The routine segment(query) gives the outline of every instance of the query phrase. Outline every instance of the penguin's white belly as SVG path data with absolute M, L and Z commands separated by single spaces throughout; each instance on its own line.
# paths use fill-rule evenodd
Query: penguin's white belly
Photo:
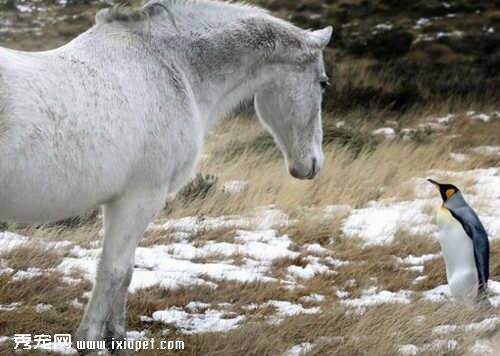
M 460 299 L 469 300 L 476 298 L 478 291 L 478 275 L 474 257 L 473 245 L 471 240 L 464 230 L 461 224 L 452 216 L 448 210 L 440 208 L 437 215 L 437 220 L 439 227 L 439 239 L 446 267 L 446 272 L 448 283 L 452 296 Z

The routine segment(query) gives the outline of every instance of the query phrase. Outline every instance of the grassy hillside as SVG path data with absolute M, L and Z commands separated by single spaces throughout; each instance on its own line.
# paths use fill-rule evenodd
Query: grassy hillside
M 159 283 L 131 292 L 128 307 L 128 328 L 158 339 L 180 339 L 186 342 L 185 352 L 143 352 L 148 355 L 341 355 L 496 355 L 500 349 L 500 177 L 500 1 L 455 1 L 359 0 L 324 1 L 258 0 L 254 2 L 307 29 L 334 25 L 334 38 L 325 54 L 333 86 L 325 94 L 324 129 L 325 166 L 319 177 L 311 182 L 293 180 L 286 171 L 280 154 L 258 122 L 243 115 L 225 120 L 209 136 L 198 170 L 201 174 L 168 205 L 148 229 L 136 258 L 136 271 Z M 27 238 L 0 233 L 0 354 L 12 354 L 13 340 L 1 338 L 16 333 L 67 333 L 75 330 L 92 285 L 89 281 L 100 244 L 101 217 L 96 213 L 50 226 L 3 226 L 7 230 Z M 447 294 L 445 270 L 435 233 L 434 210 L 439 203 L 438 195 L 424 180 L 430 176 L 459 185 L 485 224 L 491 238 L 491 310 L 453 302 Z M 93 23 L 93 15 L 107 1 L 0 0 L 0 45 L 29 50 L 53 48 L 70 40 Z M 234 328 L 217 332 L 199 332 L 192 326 L 214 318 L 218 321 L 235 322 Z M 183 316 L 166 322 L 157 311 Z M 256 279 L 242 278 L 252 272 Z M 7 239 L 18 241 L 9 247 Z
M 378 110 L 403 111 L 416 106 L 439 104 L 447 101 L 452 105 L 463 105 L 464 101 L 485 104 L 499 102 L 500 40 L 500 2 L 489 0 L 455 0 L 446 2 L 431 0 L 423 1 L 359 0 L 255 0 L 255 3 L 271 10 L 278 16 L 287 19 L 304 28 L 318 28 L 328 25 L 334 25 L 334 37 L 326 53 L 326 60 L 334 85 L 326 94 L 325 107 L 328 111 L 345 112 L 356 110 Z M 75 0 L 62 1 L 50 0 L 1 0 L 0 20 L 3 26 L 0 32 L 0 43 L 14 48 L 27 49 L 47 49 L 63 44 L 90 26 L 97 9 L 119 1 Z

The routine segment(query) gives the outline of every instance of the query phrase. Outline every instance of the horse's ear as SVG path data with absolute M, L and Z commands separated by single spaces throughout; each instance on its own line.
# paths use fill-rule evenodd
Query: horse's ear
M 312 46 L 320 49 L 324 49 L 328 44 L 330 42 L 333 30 L 332 26 L 327 26 L 325 28 L 308 33 L 309 39 Z

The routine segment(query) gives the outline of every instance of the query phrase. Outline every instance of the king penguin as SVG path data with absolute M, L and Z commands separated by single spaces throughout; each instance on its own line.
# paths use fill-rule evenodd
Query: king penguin
M 480 299 L 487 301 L 486 295 L 489 276 L 489 241 L 486 231 L 474 210 L 468 205 L 460 191 L 456 186 L 449 184 L 441 184 L 431 179 L 427 180 L 438 187 L 443 203 L 437 208 L 436 219 L 439 229 L 439 240 L 446 267 L 446 274 L 448 283 L 452 296 L 463 301 L 470 302 Z

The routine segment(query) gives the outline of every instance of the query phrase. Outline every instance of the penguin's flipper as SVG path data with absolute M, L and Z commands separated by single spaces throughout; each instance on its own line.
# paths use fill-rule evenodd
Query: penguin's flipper
M 471 239 L 473 243 L 474 254 L 479 280 L 479 291 L 486 289 L 489 276 L 489 257 L 490 253 L 489 248 L 489 242 L 487 232 L 474 211 L 468 206 L 450 210 L 452 216 L 460 222 L 466 233 Z

